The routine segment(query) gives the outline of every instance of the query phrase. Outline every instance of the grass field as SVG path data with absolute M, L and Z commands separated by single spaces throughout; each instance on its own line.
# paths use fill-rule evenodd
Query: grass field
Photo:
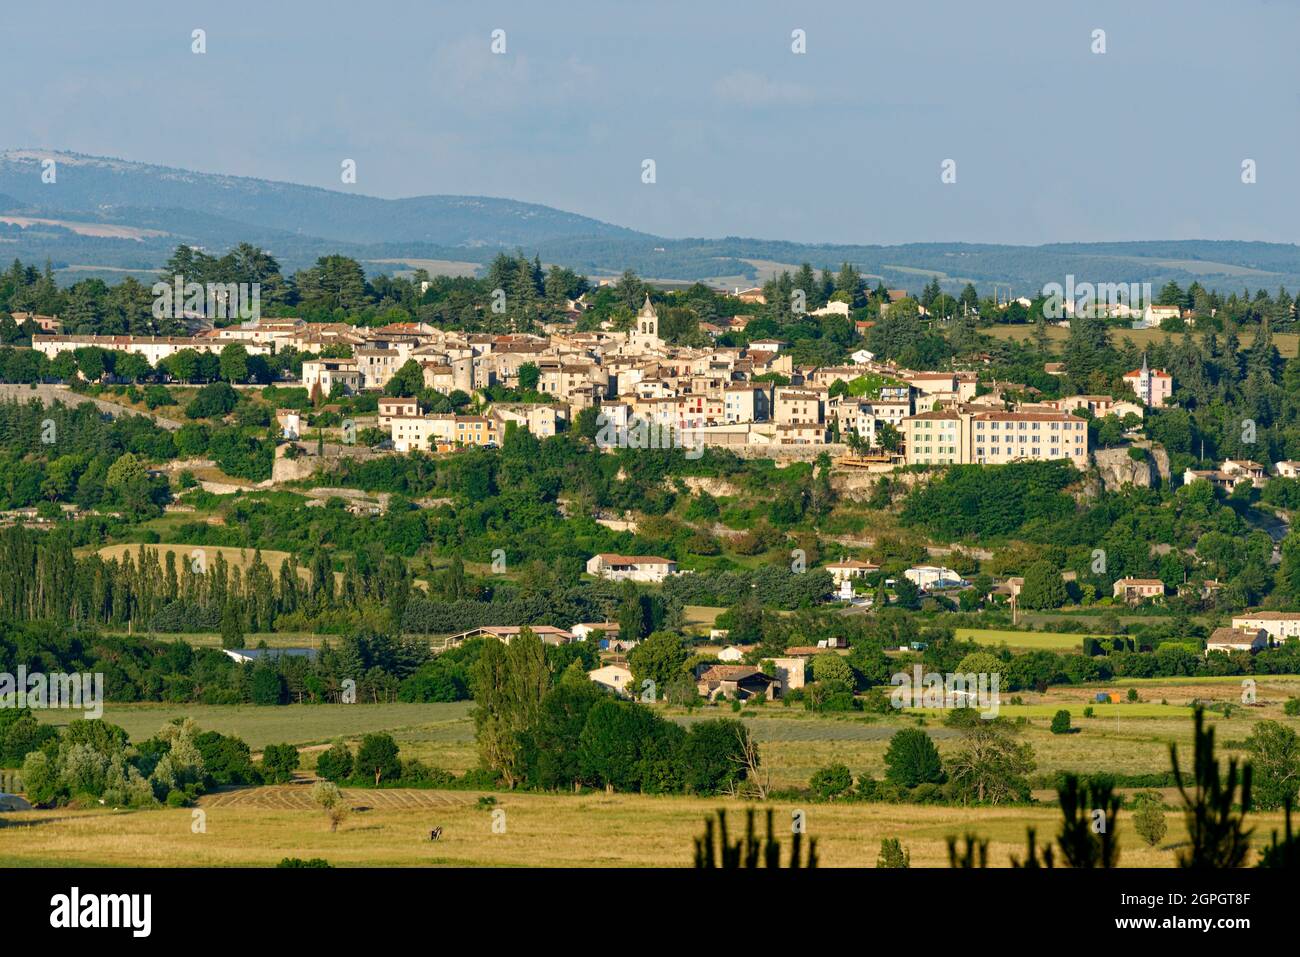
M 171 809 L 150 811 L 62 810 L 28 812 L 0 827 L 0 866 L 271 866 L 284 857 L 321 857 L 338 866 L 689 866 L 704 819 L 723 807 L 733 828 L 743 827 L 744 805 L 725 799 L 607 795 L 496 794 L 505 832 L 493 831 L 493 813 L 475 806 L 476 793 L 349 790 L 350 804 L 370 808 L 353 814 L 332 834 L 323 815 L 291 792 L 307 790 L 302 784 L 281 788 L 255 788 L 233 801 L 224 793 L 201 799 L 203 832 L 194 833 L 195 809 Z M 816 838 L 820 866 L 874 867 L 882 839 L 900 836 L 915 867 L 947 867 L 947 838 L 972 833 L 989 840 L 989 865 L 1005 868 L 1013 855 L 1024 858 L 1026 827 L 1035 827 L 1041 839 L 1058 828 L 1059 812 L 1049 807 L 971 808 L 876 804 L 771 804 L 778 834 L 787 835 L 793 810 L 803 810 L 808 836 Z M 1133 833 L 1130 815 L 1121 813 L 1117 826 L 1123 867 L 1174 866 L 1174 849 L 1186 838 L 1181 814 L 1168 813 L 1169 831 L 1159 848 L 1149 848 Z M 1281 828 L 1280 814 L 1253 815 L 1255 845 L 1265 845 L 1270 831 Z M 433 826 L 443 827 L 442 840 L 432 843 L 426 837 Z
M 280 707 L 260 707 L 252 705 L 212 705 L 124 704 L 109 702 L 104 705 L 104 720 L 123 727 L 134 742 L 150 737 L 166 723 L 177 718 L 190 717 L 203 729 L 239 736 L 256 750 L 270 743 L 292 743 L 300 746 L 328 742 L 339 736 L 355 736 L 374 731 L 440 726 L 449 722 L 467 721 L 470 702 L 420 704 L 292 705 Z M 80 712 L 42 710 L 35 713 L 43 721 L 61 725 L 81 716 Z
M 1078 634 L 1106 635 L 1104 619 L 1111 619 L 1123 625 L 1151 625 L 1167 619 L 1167 614 L 1126 614 L 1122 606 L 1103 607 L 1093 606 L 1076 610 L 1062 610 L 1054 612 L 1025 612 L 1020 615 L 1020 622 L 1032 628 L 1040 628 L 1065 624 Z M 1208 624 L 1211 620 L 1208 616 L 1193 615 L 1189 617 L 1193 622 Z
M 725 608 L 710 606 L 684 605 L 685 624 L 687 628 L 699 630 L 706 634 L 714 625 L 716 618 L 726 610 Z
M 194 553 L 201 553 L 202 560 L 210 567 L 219 552 L 231 567 L 238 567 L 245 572 L 252 564 L 256 553 L 256 549 L 208 545 L 198 546 L 175 544 L 142 545 L 136 544 L 120 544 L 102 547 L 96 551 L 104 560 L 117 559 L 129 553 L 133 561 L 138 561 L 141 547 L 145 549 L 146 554 L 155 553 L 156 560 L 161 564 L 165 562 L 167 551 L 174 552 L 178 573 L 183 563 L 190 561 L 195 557 Z M 289 556 L 288 551 L 262 550 L 261 556 L 272 576 L 278 578 L 280 567 Z M 308 569 L 300 568 L 300 576 L 305 582 L 311 578 Z
M 326 635 L 309 632 L 258 632 L 244 635 L 246 648 L 256 648 L 264 641 L 269 648 L 309 647 L 318 649 L 325 640 L 332 640 L 337 646 L 339 635 Z M 196 632 L 194 633 L 155 633 L 154 637 L 162 641 L 181 640 L 195 647 L 221 648 L 221 636 L 214 632 Z M 125 631 L 106 631 L 101 633 L 108 635 L 118 634 L 125 635 Z
M 1176 343 L 1186 334 L 1199 339 L 1204 337 L 1202 333 L 1167 333 L 1158 329 L 1112 329 L 1111 334 L 1112 343 L 1118 347 L 1122 345 L 1125 338 L 1131 339 L 1140 349 L 1155 343 L 1163 343 L 1168 336 Z M 1034 325 L 997 325 L 981 331 L 998 338 L 1021 341 L 1031 339 L 1035 333 Z M 1281 355 L 1287 358 L 1296 357 L 1300 352 L 1300 333 L 1273 333 L 1273 340 Z M 1057 351 L 1070 334 L 1068 329 L 1049 325 L 1046 331 L 1054 347 Z M 1253 332 L 1244 331 L 1239 334 L 1242 348 L 1247 348 L 1253 341 Z
M 272 742 L 290 742 L 304 749 L 300 782 L 283 786 L 226 790 L 201 798 L 207 833 L 192 834 L 190 809 L 123 811 L 67 808 L 6 815 L 0 831 L 0 866 L 49 864 L 196 866 L 272 865 L 284 856 L 323 857 L 337 865 L 560 866 L 686 866 L 704 817 L 718 807 L 742 808 L 728 799 L 641 795 L 497 793 L 493 796 L 506 814 L 507 834 L 492 833 L 490 813 L 475 806 L 478 792 L 397 790 L 350 792 L 350 803 L 362 807 L 334 834 L 307 798 L 307 786 L 320 746 L 339 737 L 354 741 L 369 731 L 386 730 L 398 741 L 403 759 L 416 758 L 458 774 L 478 764 L 469 702 L 460 703 L 262 707 L 107 704 L 105 719 L 125 727 L 136 742 L 151 735 L 167 720 L 189 715 L 202 727 L 239 735 L 256 751 Z M 1082 773 L 1157 774 L 1168 772 L 1170 743 L 1190 762 L 1193 698 L 1240 704 L 1241 678 L 1130 680 L 1088 687 L 1057 686 L 1045 693 L 1019 692 L 1014 706 L 1005 692 L 1001 709 L 1034 749 L 1038 776 L 1068 769 Z M 946 837 L 971 831 L 991 840 L 990 863 L 1006 867 L 1010 854 L 1023 855 L 1025 826 L 1036 826 L 1040 835 L 1054 832 L 1058 813 L 1050 806 L 975 808 L 775 801 L 770 805 L 782 823 L 796 806 L 805 810 L 824 865 L 873 866 L 883 837 L 900 837 L 911 852 L 914 866 L 947 866 Z M 820 714 L 770 703 L 742 710 L 776 789 L 804 788 L 814 771 L 833 763 L 845 763 L 854 775 L 882 776 L 889 738 L 901 728 L 922 726 L 946 758 L 963 744 L 936 712 Z M 1258 705 L 1206 714 L 1217 730 L 1220 757 L 1243 756 L 1242 743 L 1257 720 L 1270 718 L 1300 731 L 1300 719 L 1283 716 L 1284 701 L 1300 694 L 1300 677 L 1257 677 Z M 1130 832 L 1126 814 L 1119 824 L 1125 866 L 1169 866 L 1183 833 L 1180 816 L 1170 811 L 1163 848 L 1149 849 Z M 725 707 L 664 713 L 682 723 L 735 715 Z M 1122 691 L 1138 688 L 1139 703 L 1093 705 L 1097 690 Z M 1075 734 L 1050 734 L 1050 717 L 1061 707 L 1071 711 Z M 1278 814 L 1251 816 L 1261 843 L 1281 820 Z M 440 843 L 426 841 L 433 826 L 445 828 Z M 1034 797 L 1049 803 L 1054 794 L 1040 788 Z M 1090 704 L 1097 716 L 1081 716 Z
M 959 640 L 972 641 L 982 645 L 996 646 L 1004 644 L 1013 649 L 1045 650 L 1082 650 L 1083 633 L 1030 632 L 1007 629 L 985 629 L 957 628 L 953 632 Z

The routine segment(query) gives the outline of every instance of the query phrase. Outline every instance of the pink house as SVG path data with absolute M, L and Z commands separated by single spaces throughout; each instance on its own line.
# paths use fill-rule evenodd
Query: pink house
M 1122 377 L 1146 407 L 1162 407 L 1170 397 L 1172 392 L 1172 377 L 1163 370 L 1150 370 L 1144 355 L 1142 368 L 1127 373 Z

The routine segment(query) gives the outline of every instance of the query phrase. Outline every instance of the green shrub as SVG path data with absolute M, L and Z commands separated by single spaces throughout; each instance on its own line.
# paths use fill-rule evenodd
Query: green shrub
M 839 798 L 849 793 L 853 786 L 853 779 L 849 767 L 838 763 L 817 770 L 812 776 L 809 783 L 810 787 L 819 800 L 830 801 Z
M 905 869 L 910 867 L 910 853 L 897 838 L 882 839 L 881 847 L 877 862 L 876 868 Z
M 266 746 L 263 752 L 262 771 L 264 779 L 269 783 L 285 783 L 292 779 L 292 772 L 299 767 L 300 759 L 298 750 L 291 744 L 274 744 Z
M 1053 734 L 1068 734 L 1071 730 L 1071 716 L 1069 710 L 1061 709 L 1056 712 L 1051 722 L 1050 729 Z
M 905 729 L 894 733 L 885 755 L 886 780 L 897 786 L 911 788 L 927 783 L 939 784 L 946 780 L 937 748 L 928 734 L 918 729 Z
M 330 748 L 319 756 L 316 767 L 316 772 L 320 777 L 336 783 L 345 780 L 351 776 L 354 764 L 352 754 L 347 745 L 341 742 L 337 742 Z
M 382 733 L 364 735 L 354 762 L 354 770 L 357 775 L 373 779 L 373 785 L 378 787 L 385 778 L 391 781 L 400 779 L 402 771 L 397 744 L 390 735 Z
M 1133 817 L 1135 830 L 1148 846 L 1156 846 L 1167 832 L 1167 825 L 1161 799 L 1155 792 L 1146 791 L 1138 794 L 1134 799 L 1134 810 Z

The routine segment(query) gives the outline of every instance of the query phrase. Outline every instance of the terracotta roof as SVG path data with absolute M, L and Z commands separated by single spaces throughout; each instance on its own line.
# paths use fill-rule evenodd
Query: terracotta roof
M 614 553 L 599 553 L 596 557 L 603 559 L 606 563 L 613 564 L 675 564 L 674 560 L 653 556 L 627 556 Z
M 1083 422 L 1078 417 L 1062 412 L 1016 412 L 988 411 L 974 414 L 975 419 L 985 421 L 1035 421 L 1058 422 Z
M 1214 630 L 1208 639 L 1207 644 L 1232 644 L 1251 643 L 1258 639 L 1262 629 L 1245 628 L 1241 629 L 1229 627 L 1221 627 Z

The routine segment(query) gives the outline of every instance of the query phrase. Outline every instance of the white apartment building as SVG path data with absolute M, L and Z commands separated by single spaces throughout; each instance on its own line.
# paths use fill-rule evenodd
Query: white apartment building
M 354 393 L 361 390 L 362 376 L 355 359 L 320 359 L 304 361 L 302 367 L 302 382 L 310 396 L 318 386 L 322 395 L 326 396 L 330 395 L 335 384 L 340 384 L 345 393 Z
M 965 423 L 961 414 L 953 411 L 935 411 L 921 413 L 903 420 L 903 431 L 906 447 L 907 465 L 948 465 L 965 463 L 969 457 L 966 447 Z
M 402 453 L 414 451 L 434 451 L 440 445 L 450 445 L 454 443 L 456 435 L 456 418 L 453 414 L 396 416 L 390 420 L 389 429 L 395 451 Z
M 905 377 L 911 388 L 924 397 L 926 406 L 932 405 L 934 401 L 944 398 L 955 398 L 960 401 L 967 401 L 974 397 L 977 389 L 977 382 L 973 375 L 963 373 L 929 372 L 918 372 Z
M 822 404 L 826 395 L 825 391 L 789 386 L 777 386 L 774 391 L 774 419 L 778 425 L 813 425 L 823 422 L 823 411 Z
M 863 441 L 874 446 L 876 441 L 877 418 L 872 404 L 868 399 L 840 396 L 830 400 L 828 404 L 828 417 L 837 423 L 842 440 L 850 433 L 856 433 Z
M 359 348 L 354 350 L 354 357 L 362 377 L 363 387 L 368 390 L 381 389 L 385 387 L 409 356 L 408 350 L 400 348 Z
M 451 365 L 434 361 L 421 362 L 424 387 L 448 396 L 456 387 L 453 369 Z
M 162 360 L 186 349 L 201 353 L 219 354 L 226 346 L 234 344 L 211 337 L 164 337 L 97 335 L 33 335 L 32 349 L 53 360 L 59 353 L 74 351 L 79 348 L 92 347 L 138 355 L 154 366 Z M 241 343 L 249 355 L 263 355 L 272 352 L 269 344 Z
M 1294 612 L 1264 611 L 1243 612 L 1244 613 L 1233 617 L 1231 626 L 1235 629 L 1264 630 L 1276 644 L 1300 636 L 1300 613 Z
M 498 423 L 497 431 L 504 436 L 507 424 L 512 423 L 540 438 L 554 436 L 557 432 L 561 418 L 559 412 L 561 407 L 552 404 L 540 403 L 499 403 L 492 406 L 491 413 Z
M 1024 459 L 1041 460 L 1069 459 L 1080 471 L 1088 466 L 1087 423 L 1074 415 L 1051 413 L 990 411 L 975 414 L 970 421 L 971 461 L 978 464 L 1003 464 Z
M 1053 412 L 1019 412 L 942 410 L 910 416 L 903 423 L 908 465 L 1005 464 L 1016 461 L 1068 459 L 1078 470 L 1086 469 L 1088 460 L 1088 438 L 1086 422 L 1072 415 Z
M 887 423 L 901 431 L 902 421 L 912 414 L 912 407 L 910 399 L 888 398 L 883 398 L 870 400 L 870 406 L 872 414 L 878 423 Z
M 396 417 L 413 417 L 418 415 L 418 404 L 416 398 L 394 398 L 386 397 L 379 400 L 377 405 L 378 425 L 379 429 L 391 429 L 392 420 Z

